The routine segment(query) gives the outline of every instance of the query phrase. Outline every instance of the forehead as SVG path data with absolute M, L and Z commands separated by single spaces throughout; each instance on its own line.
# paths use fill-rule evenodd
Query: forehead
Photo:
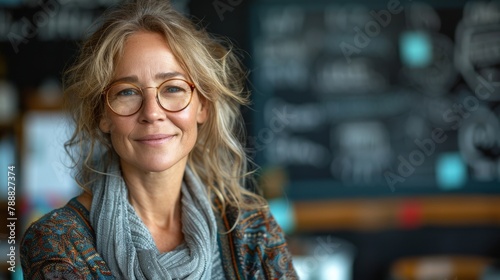
M 125 40 L 122 52 L 116 60 L 114 79 L 119 79 L 123 77 L 136 76 L 140 79 L 153 79 L 162 78 L 162 73 L 176 72 L 181 74 L 185 74 L 178 61 L 168 45 L 165 38 L 161 34 L 141 31 L 131 35 Z

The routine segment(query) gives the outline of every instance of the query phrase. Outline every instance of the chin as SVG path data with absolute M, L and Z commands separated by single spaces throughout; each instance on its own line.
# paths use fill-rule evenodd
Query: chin
M 170 160 L 166 161 L 161 161 L 149 160 L 151 161 L 144 162 L 144 163 L 141 167 L 144 171 L 149 172 L 163 172 L 175 167 L 178 166 L 182 165 L 183 161 L 184 160 L 175 161 L 175 162 Z
M 140 167 L 139 168 L 148 173 L 150 172 L 157 173 L 166 171 L 170 169 L 173 165 L 171 164 L 148 164 Z

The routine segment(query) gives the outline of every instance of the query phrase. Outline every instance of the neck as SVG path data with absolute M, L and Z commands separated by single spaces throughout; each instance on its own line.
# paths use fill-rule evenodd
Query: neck
M 126 165 L 122 165 L 122 173 L 127 186 L 129 195 L 128 199 L 138 215 L 148 227 L 153 226 L 164 228 L 168 228 L 172 224 L 176 224 L 180 222 L 181 204 L 181 188 L 185 165 L 185 164 L 179 164 L 163 172 L 145 172 L 132 168 Z
M 169 251 L 181 244 L 184 238 L 182 231 L 181 198 L 181 188 L 186 162 L 184 161 L 163 172 L 144 172 L 126 165 L 122 164 L 122 173 L 128 189 L 128 198 L 130 203 L 134 208 L 137 214 L 149 230 L 154 240 L 159 251 L 164 252 Z

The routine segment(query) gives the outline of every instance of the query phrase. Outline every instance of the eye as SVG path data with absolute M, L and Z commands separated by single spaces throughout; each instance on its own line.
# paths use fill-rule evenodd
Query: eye
M 161 93 L 164 94 L 181 94 L 186 92 L 186 89 L 182 87 L 176 86 L 167 85 L 161 89 Z
M 124 97 L 138 95 L 140 94 L 137 89 L 129 88 L 121 90 L 115 94 L 117 95 L 115 96 L 120 97 Z
M 190 92 L 190 86 L 184 80 L 176 79 L 171 79 L 173 80 L 168 80 L 163 83 L 160 88 L 160 95 L 164 97 L 166 97 L 171 96 L 169 97 L 177 96 L 179 97 L 184 96 Z
M 119 84 L 112 86 L 109 90 L 108 97 L 110 101 L 117 100 L 124 100 L 129 99 L 133 97 L 141 97 L 141 95 L 140 90 L 136 88 L 130 87 L 130 85 L 124 84 Z

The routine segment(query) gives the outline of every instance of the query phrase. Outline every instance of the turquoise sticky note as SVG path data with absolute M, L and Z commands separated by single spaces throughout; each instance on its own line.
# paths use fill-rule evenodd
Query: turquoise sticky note
M 465 163 L 459 153 L 446 153 L 438 156 L 436 163 L 436 178 L 438 187 L 444 190 L 449 190 L 458 189 L 464 186 L 467 180 L 467 167 Z
M 275 199 L 269 200 L 269 205 L 271 214 L 273 215 L 276 221 L 285 232 L 288 233 L 292 232 L 295 227 L 294 213 L 291 202 L 283 198 Z
M 423 32 L 413 31 L 403 32 L 399 40 L 400 56 L 403 65 L 407 67 L 414 68 L 420 68 L 425 67 L 431 64 L 432 60 L 432 43 L 428 35 Z

